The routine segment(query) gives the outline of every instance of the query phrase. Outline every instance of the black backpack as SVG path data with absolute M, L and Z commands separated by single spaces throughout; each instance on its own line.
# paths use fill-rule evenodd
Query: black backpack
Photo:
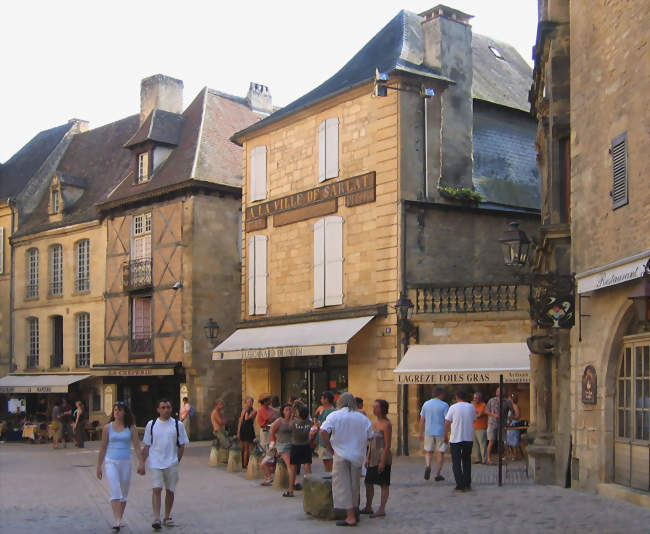
M 180 448 L 181 447 L 179 437 L 179 429 L 178 424 L 179 424 L 178 420 L 172 417 L 171 419 L 175 422 L 176 434 L 176 443 L 178 448 Z M 152 422 L 150 429 L 151 446 L 153 446 L 153 428 L 158 418 L 155 418 Z

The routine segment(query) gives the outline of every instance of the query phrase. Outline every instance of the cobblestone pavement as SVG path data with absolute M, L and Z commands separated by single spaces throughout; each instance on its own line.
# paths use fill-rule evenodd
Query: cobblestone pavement
M 650 532 L 650 510 L 626 503 L 555 487 L 536 486 L 527 481 L 522 471 L 509 473 L 502 488 L 496 486 L 496 467 L 481 466 L 473 470 L 473 492 L 466 494 L 454 495 L 450 465 L 446 464 L 442 474 L 448 479 L 440 483 L 422 480 L 422 458 L 396 458 L 387 518 L 374 519 L 364 518 L 355 532 L 379 531 L 401 533 L 421 533 L 478 532 L 484 534 L 589 532 L 639 534 Z M 98 481 L 95 476 L 98 442 L 90 442 L 85 449 L 53 450 L 50 445 L 0 444 L 0 532 L 15 534 L 42 532 L 69 533 L 110 533 L 111 518 L 106 481 Z M 279 491 L 259 486 L 259 482 L 245 480 L 244 475 L 227 473 L 224 468 L 208 468 L 209 444 L 191 443 L 181 465 L 181 478 L 177 490 L 173 516 L 178 526 L 162 531 L 177 534 L 214 533 L 252 533 L 337 532 L 341 529 L 330 522 L 313 519 L 303 513 L 301 498 L 283 499 Z M 151 514 L 149 478 L 133 474 L 123 533 L 151 533 Z M 316 472 L 322 471 L 321 465 L 316 458 Z

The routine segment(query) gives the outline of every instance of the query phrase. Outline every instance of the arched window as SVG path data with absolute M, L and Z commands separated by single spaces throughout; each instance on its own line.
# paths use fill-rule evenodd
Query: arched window
M 75 331 L 76 337 L 76 367 L 90 367 L 90 318 L 89 314 L 84 312 L 76 315 L 76 327 Z
M 79 241 L 75 245 L 75 260 L 76 264 L 75 269 L 75 292 L 85 292 L 90 290 L 89 283 L 89 260 L 90 244 L 89 239 L 84 239 Z
M 38 275 L 39 267 L 39 251 L 35 248 L 31 248 L 27 250 L 26 257 L 26 298 L 34 298 L 38 297 L 38 287 L 39 279 Z
M 60 296 L 63 292 L 62 290 L 63 278 L 62 245 L 58 244 L 50 246 L 50 275 L 49 294 L 55 296 Z

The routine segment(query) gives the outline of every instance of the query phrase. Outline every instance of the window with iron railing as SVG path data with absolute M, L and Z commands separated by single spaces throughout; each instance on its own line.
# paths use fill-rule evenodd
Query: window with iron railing
M 52 296 L 58 296 L 62 295 L 63 272 L 62 251 L 62 245 L 57 244 L 50 247 L 50 281 L 49 294 Z
M 518 309 L 518 284 L 491 284 L 460 286 L 439 286 L 435 285 L 414 287 L 411 291 L 415 291 L 415 313 L 468 313 L 513 311 Z
M 38 318 L 27 318 L 28 339 L 28 343 L 27 368 L 36 368 L 39 364 L 39 353 L 40 349 L 39 336 L 39 323 Z
M 34 298 L 38 297 L 39 288 L 38 287 L 39 253 L 38 249 L 32 248 L 27 251 L 26 259 L 27 261 L 26 271 L 27 269 L 26 284 L 26 298 Z
M 87 238 L 76 243 L 76 255 L 75 288 L 76 292 L 85 292 L 90 290 L 89 269 L 89 255 L 90 243 Z
M 76 343 L 77 347 L 76 358 L 76 367 L 90 367 L 90 317 L 88 313 L 81 313 L 76 316 Z

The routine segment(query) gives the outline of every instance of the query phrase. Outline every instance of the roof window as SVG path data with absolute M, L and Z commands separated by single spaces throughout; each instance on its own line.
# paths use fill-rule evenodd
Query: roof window
M 504 56 L 503 55 L 499 49 L 495 46 L 493 45 L 489 45 L 488 47 L 495 57 L 501 60 L 505 60 Z

